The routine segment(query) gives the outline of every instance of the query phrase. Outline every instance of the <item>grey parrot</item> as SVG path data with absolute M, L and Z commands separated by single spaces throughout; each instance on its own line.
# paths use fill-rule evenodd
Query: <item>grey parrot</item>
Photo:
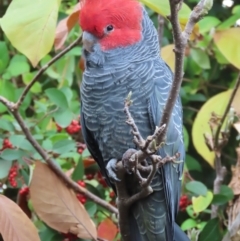
M 133 103 L 130 107 L 130 111 L 143 138 L 153 134 L 160 121 L 164 106 L 168 97 L 173 78 L 171 70 L 161 58 L 157 32 L 145 9 L 137 0 L 84 0 L 81 7 L 80 16 L 80 23 L 83 33 L 83 46 L 82 55 L 84 59 L 85 69 L 80 90 L 81 98 L 81 121 L 83 136 L 90 153 L 98 164 L 102 173 L 109 185 L 114 188 L 114 181 L 116 177 L 114 170 L 117 161 L 121 160 L 124 153 L 131 148 L 136 149 L 130 127 L 126 123 L 126 116 L 124 112 L 124 101 L 131 90 Z M 131 231 L 132 241 L 185 241 L 189 240 L 186 235 L 175 222 L 178 208 L 181 190 L 181 178 L 183 170 L 183 164 L 165 163 L 157 172 L 151 183 L 154 192 L 132 206 L 129 215 L 129 223 Z M 167 131 L 165 143 L 157 153 L 163 157 L 180 153 L 180 160 L 185 160 L 182 126 L 182 109 L 180 97 L 177 98 Z M 129 174 L 129 192 L 134 193 L 138 191 L 133 176 Z

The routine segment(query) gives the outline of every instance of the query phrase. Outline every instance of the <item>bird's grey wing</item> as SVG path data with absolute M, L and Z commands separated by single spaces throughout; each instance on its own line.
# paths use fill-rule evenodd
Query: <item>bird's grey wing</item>
M 170 163 L 166 163 L 163 167 L 159 169 L 159 173 L 163 178 L 163 183 L 165 195 L 166 202 L 168 210 L 168 217 L 171 224 L 173 231 L 174 229 L 175 218 L 178 211 L 178 204 L 180 196 L 181 190 L 181 178 L 183 170 L 183 163 L 178 164 Z M 149 112 L 153 130 L 159 125 L 165 104 L 168 97 L 172 82 L 173 76 L 171 71 L 166 64 L 162 63 L 161 66 L 156 68 L 155 78 L 155 83 L 154 92 L 150 99 Z M 175 155 L 177 152 L 181 154 L 179 159 L 184 161 L 185 157 L 185 153 L 182 132 L 183 125 L 182 122 L 182 109 L 181 100 L 179 96 L 174 107 L 167 131 L 165 143 L 158 153 L 162 157 Z
M 112 187 L 115 191 L 115 188 L 113 184 L 110 180 L 107 173 L 106 169 L 101 152 L 100 152 L 98 143 L 97 142 L 94 138 L 92 134 L 88 129 L 86 126 L 84 116 L 84 114 L 81 107 L 81 127 L 84 140 L 87 147 L 90 153 L 94 159 L 97 163 L 100 168 L 101 172 L 105 179 L 108 185 Z

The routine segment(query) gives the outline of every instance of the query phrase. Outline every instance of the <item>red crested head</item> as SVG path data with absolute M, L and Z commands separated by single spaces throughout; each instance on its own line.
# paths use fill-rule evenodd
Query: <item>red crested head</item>
M 141 40 L 141 33 L 142 10 L 141 6 L 139 2 L 135 0 L 83 0 L 81 9 L 80 14 L 80 25 L 83 31 L 88 32 L 93 35 L 98 39 L 102 49 L 107 50 L 112 49 L 118 47 L 123 47 L 131 45 L 136 43 Z

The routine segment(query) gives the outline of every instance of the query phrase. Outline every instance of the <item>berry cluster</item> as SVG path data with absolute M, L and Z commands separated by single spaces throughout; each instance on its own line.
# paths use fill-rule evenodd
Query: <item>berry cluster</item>
M 81 127 L 78 121 L 76 120 L 72 120 L 71 124 L 66 128 L 66 130 L 69 134 L 73 134 L 78 133 L 81 129 Z
M 71 135 L 74 134 L 78 133 L 81 129 L 81 126 L 79 122 L 80 121 L 74 120 L 73 119 L 69 126 L 65 128 L 66 132 Z M 60 132 L 64 129 L 56 123 L 56 127 L 58 132 Z
M 85 204 L 87 200 L 85 196 L 86 195 L 80 194 L 78 194 L 76 195 L 78 200 L 83 204 Z M 78 183 L 78 185 L 85 188 L 86 187 L 86 183 L 84 181 L 80 180 L 76 182 Z
M 1 149 L 0 150 L 1 151 L 5 150 L 6 149 L 13 149 L 13 145 L 12 144 L 8 139 L 4 139 L 3 141 L 3 145 Z
M 187 207 L 188 206 L 192 203 L 191 200 L 188 199 L 187 195 L 182 195 L 180 198 L 179 207 L 180 211 L 185 211 Z
M 19 194 L 22 196 L 27 196 L 29 193 L 29 187 L 24 187 L 19 190 Z
M 16 178 L 18 170 L 18 168 L 16 164 L 14 164 L 9 171 L 8 180 L 11 186 L 15 188 L 16 186 L 17 188 L 17 183 Z
M 88 174 L 86 174 L 86 179 L 89 180 L 93 180 L 94 178 L 94 174 L 90 173 Z

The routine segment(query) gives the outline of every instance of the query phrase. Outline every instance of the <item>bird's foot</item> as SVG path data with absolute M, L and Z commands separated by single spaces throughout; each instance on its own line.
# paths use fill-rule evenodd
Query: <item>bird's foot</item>
M 116 173 L 117 159 L 110 159 L 110 161 L 108 161 L 106 168 L 109 176 L 111 180 L 112 179 L 114 181 L 120 181 L 120 179 L 118 179 Z

